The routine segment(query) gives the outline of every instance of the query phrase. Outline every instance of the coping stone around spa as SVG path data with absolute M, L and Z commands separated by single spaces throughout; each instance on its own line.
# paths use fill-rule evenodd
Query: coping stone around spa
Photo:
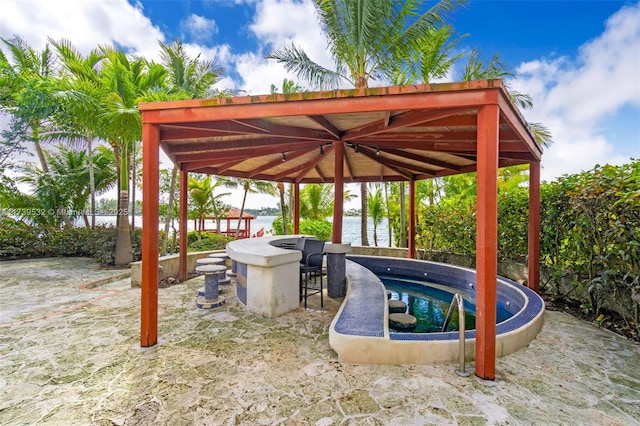
M 411 329 L 417 327 L 417 319 L 413 316 L 408 314 L 400 313 L 393 313 L 389 315 L 389 322 L 391 327 L 398 329 Z
M 225 253 L 212 253 L 207 256 L 211 258 L 216 258 L 229 259 L 229 256 Z
M 389 313 L 406 313 L 407 308 L 407 304 L 403 301 L 397 300 L 389 300 L 388 303 L 389 309 Z

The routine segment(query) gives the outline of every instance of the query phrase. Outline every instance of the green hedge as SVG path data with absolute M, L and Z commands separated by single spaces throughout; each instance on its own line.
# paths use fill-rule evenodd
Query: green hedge
M 0 260 L 65 256 L 92 257 L 102 264 L 107 265 L 113 265 L 117 235 L 117 228 L 110 226 L 98 226 L 93 230 L 86 228 L 54 229 L 38 226 L 33 226 L 8 218 L 3 218 L 0 227 Z M 134 262 L 141 259 L 141 230 L 137 227 L 132 236 Z
M 553 273 L 546 290 L 567 298 L 586 294 L 583 308 L 596 316 L 605 305 L 616 310 L 633 321 L 638 308 L 632 301 L 632 294 L 640 294 L 640 161 L 633 160 L 628 164 L 617 166 L 597 166 L 592 170 L 577 174 L 563 176 L 555 181 L 541 184 L 541 221 L 540 250 L 542 266 Z M 439 205 L 419 206 L 418 213 L 416 248 L 428 251 L 475 255 L 475 229 L 476 225 L 475 206 L 466 207 L 462 204 L 443 203 Z M 498 198 L 498 255 L 500 259 L 512 259 L 524 262 L 528 253 L 528 188 L 518 188 Z M 559 281 L 570 282 L 570 288 L 560 288 Z
M 202 232 L 200 241 L 198 239 L 198 235 L 196 231 L 192 231 L 187 234 L 188 245 L 187 250 L 189 252 L 220 250 L 225 249 L 227 243 L 235 239 L 232 237 L 226 236 L 211 232 Z

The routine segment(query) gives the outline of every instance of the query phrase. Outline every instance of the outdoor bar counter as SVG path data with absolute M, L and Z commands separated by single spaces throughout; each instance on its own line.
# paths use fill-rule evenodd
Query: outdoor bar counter
M 287 243 L 295 245 L 296 240 L 303 235 L 287 235 L 285 236 L 268 236 L 235 240 L 227 244 L 226 249 L 227 255 L 235 264 L 237 296 L 240 302 L 244 304 L 249 311 L 257 313 L 267 317 L 273 317 L 281 315 L 295 309 L 299 306 L 299 266 L 302 255 L 301 251 L 277 247 Z
M 302 255 L 301 251 L 292 249 L 299 238 L 316 238 L 302 235 L 286 235 L 282 236 L 266 236 L 258 238 L 239 239 L 228 243 L 226 247 L 227 254 L 232 261 L 234 270 L 236 274 L 236 287 L 238 300 L 244 304 L 247 310 L 268 317 L 275 317 L 286 313 L 298 308 L 300 301 L 299 274 Z M 328 254 L 328 282 L 345 283 L 344 266 L 340 267 L 340 259 L 344 264 L 344 253 L 350 250 L 350 244 L 332 244 L 326 243 L 324 252 Z M 341 293 L 338 297 L 345 296 Z

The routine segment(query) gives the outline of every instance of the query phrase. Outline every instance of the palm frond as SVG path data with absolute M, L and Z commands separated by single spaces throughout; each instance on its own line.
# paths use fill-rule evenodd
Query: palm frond
M 553 142 L 552 136 L 550 131 L 547 127 L 540 123 L 534 122 L 527 123 L 529 128 L 532 132 L 537 142 L 542 146 L 546 148 L 551 146 Z
M 280 50 L 276 50 L 264 56 L 270 59 L 274 59 L 281 63 L 287 71 L 294 72 L 300 78 L 308 82 L 313 86 L 322 90 L 338 88 L 342 80 L 347 78 L 312 61 L 302 49 L 292 43 Z

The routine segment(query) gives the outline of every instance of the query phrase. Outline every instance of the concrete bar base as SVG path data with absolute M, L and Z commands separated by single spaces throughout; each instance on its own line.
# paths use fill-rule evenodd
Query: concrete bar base
M 331 298 L 343 298 L 346 294 L 346 253 L 351 251 L 351 243 L 339 244 L 333 244 L 325 244 L 324 250 L 327 257 L 327 295 Z
M 294 235 L 286 236 L 269 236 L 237 240 L 227 243 L 226 251 L 235 267 L 238 300 L 245 305 L 247 310 L 268 317 L 275 317 L 299 308 L 299 263 L 302 257 L 300 251 L 283 249 L 277 246 L 283 242 L 296 240 L 302 236 Z

